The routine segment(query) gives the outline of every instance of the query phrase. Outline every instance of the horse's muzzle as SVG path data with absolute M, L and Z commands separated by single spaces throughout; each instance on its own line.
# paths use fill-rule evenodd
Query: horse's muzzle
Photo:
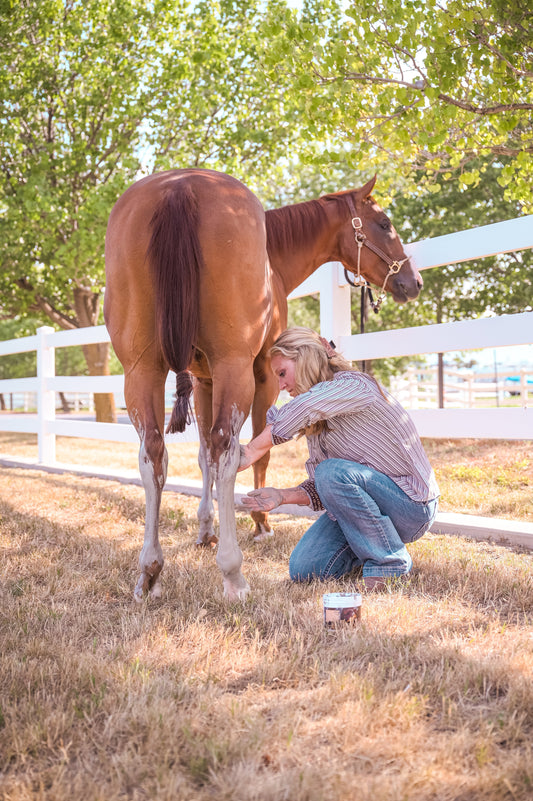
M 396 274 L 391 282 L 390 289 L 392 295 L 395 302 L 400 303 L 405 303 L 411 300 L 415 300 L 418 296 L 423 286 L 423 279 L 417 271 L 410 275 L 402 275 L 402 273 Z

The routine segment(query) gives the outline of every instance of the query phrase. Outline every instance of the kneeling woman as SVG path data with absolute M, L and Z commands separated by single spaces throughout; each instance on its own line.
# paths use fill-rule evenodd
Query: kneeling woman
M 302 433 L 306 435 L 310 457 L 306 464 L 309 478 L 297 487 L 283 489 L 265 488 L 253 491 L 243 498 L 243 504 L 251 511 L 269 511 L 285 503 L 310 506 L 315 510 L 326 510 L 304 534 L 291 555 L 289 566 L 291 578 L 296 581 L 337 578 L 362 565 L 364 586 L 368 589 L 384 589 L 387 580 L 409 573 L 413 562 L 404 544 L 417 540 L 429 529 L 436 515 L 439 492 L 435 477 L 412 420 L 402 406 L 369 375 L 357 371 L 322 338 L 309 328 L 293 328 L 285 331 L 271 349 L 271 367 L 278 378 L 280 390 L 287 390 L 293 399 L 280 408 L 272 407 L 267 414 L 267 424 L 262 433 L 241 449 L 240 471 L 246 469 L 275 445 L 285 442 Z

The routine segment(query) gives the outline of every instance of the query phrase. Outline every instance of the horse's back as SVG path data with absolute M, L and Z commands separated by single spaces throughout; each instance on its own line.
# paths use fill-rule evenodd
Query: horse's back
M 246 186 L 232 176 L 211 170 L 183 169 L 156 173 L 141 179 L 128 188 L 114 205 L 109 218 L 106 236 L 106 266 L 107 280 L 112 279 L 115 272 L 127 273 L 135 265 L 136 272 L 141 268 L 147 269 L 146 254 L 151 235 L 151 222 L 158 207 L 168 193 L 189 191 L 195 196 L 199 211 L 199 232 L 205 259 L 209 262 L 210 250 L 215 251 L 218 258 L 237 241 L 254 239 L 261 246 L 266 246 L 266 235 L 264 231 L 264 211 L 258 199 Z
M 209 353 L 217 347 L 216 342 L 222 335 L 227 348 L 242 347 L 242 332 L 252 340 L 252 350 L 257 351 L 270 315 L 269 305 L 271 298 L 269 269 L 266 247 L 265 214 L 260 202 L 246 186 L 231 176 L 216 171 L 185 169 L 152 174 L 136 182 L 119 198 L 110 215 L 106 238 L 106 286 L 104 314 L 112 339 L 125 341 L 134 328 L 137 341 L 149 338 L 156 327 L 157 301 L 150 252 L 154 223 L 167 200 L 187 196 L 195 208 L 194 223 L 201 253 L 198 298 L 188 298 L 189 303 L 199 302 L 198 346 Z M 176 220 L 176 227 L 185 225 L 183 220 Z

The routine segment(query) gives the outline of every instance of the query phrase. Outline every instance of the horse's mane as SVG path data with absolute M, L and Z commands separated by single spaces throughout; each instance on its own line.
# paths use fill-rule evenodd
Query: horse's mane
M 315 238 L 318 233 L 326 226 L 327 218 L 323 204 L 317 199 L 266 211 L 267 250 L 270 256 L 286 251 L 292 248 L 297 249 Z

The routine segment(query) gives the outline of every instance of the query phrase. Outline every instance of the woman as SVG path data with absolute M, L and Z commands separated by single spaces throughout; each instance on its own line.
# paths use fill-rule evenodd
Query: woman
M 267 424 L 262 433 L 241 449 L 240 471 L 246 469 L 274 446 L 303 433 L 307 436 L 310 457 L 306 464 L 309 478 L 297 487 L 285 489 L 266 488 L 255 490 L 242 499 L 248 510 L 270 511 L 284 502 L 326 510 L 305 533 L 291 555 L 289 569 L 292 580 L 337 578 L 362 565 L 364 587 L 369 590 L 385 589 L 388 580 L 410 573 L 412 560 L 404 544 L 417 540 L 428 530 L 436 515 L 439 492 L 435 477 L 413 423 L 404 408 L 370 376 L 357 371 L 321 337 L 309 328 L 291 328 L 282 333 L 271 349 L 271 366 L 278 378 L 280 390 L 287 390 L 293 399 L 280 408 L 272 407 L 267 413 Z

